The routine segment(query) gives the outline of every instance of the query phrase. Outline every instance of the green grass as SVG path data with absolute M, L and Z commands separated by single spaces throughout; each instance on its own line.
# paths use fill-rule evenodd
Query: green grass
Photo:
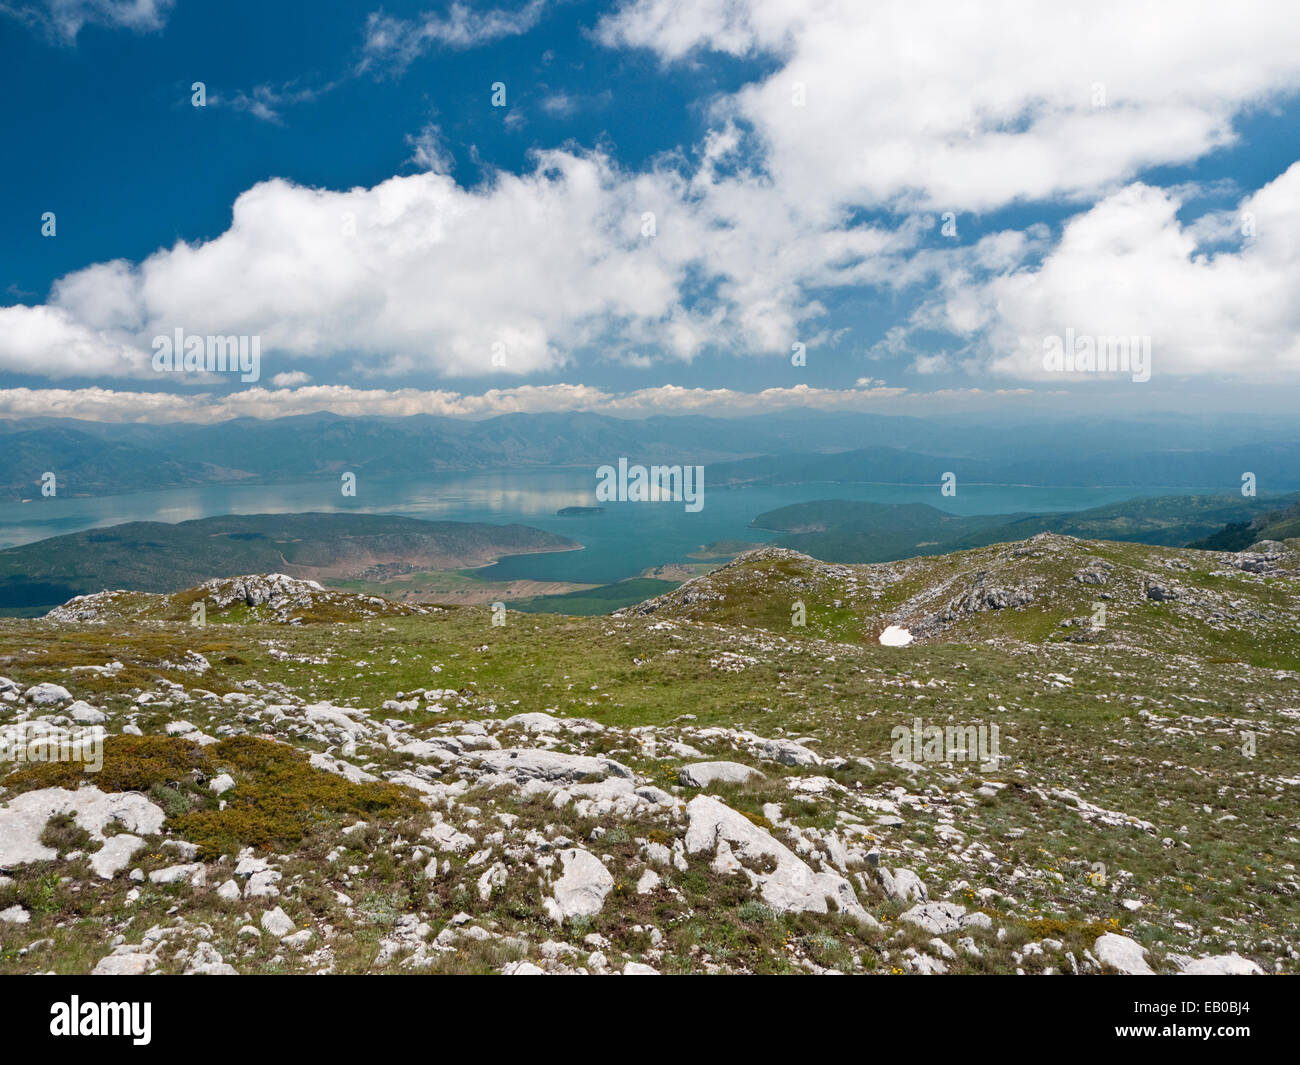
M 1100 929 L 1122 930 L 1161 955 L 1239 950 L 1271 967 L 1300 924 L 1293 780 L 1300 761 L 1300 655 L 1285 612 L 1295 610 L 1294 583 L 1216 571 L 1199 553 L 1122 544 L 1085 544 L 1078 555 L 1001 557 L 999 548 L 909 562 L 875 586 L 863 572 L 853 594 L 846 577 L 788 557 L 717 572 L 702 582 L 726 596 L 623 618 L 514 613 L 499 627 L 485 607 L 287 627 L 247 613 L 196 629 L 181 621 L 126 620 L 88 627 L 0 620 L 0 673 L 24 684 L 50 679 L 154 734 L 182 715 L 210 734 L 242 722 L 238 708 L 196 694 L 227 695 L 252 682 L 406 721 L 414 738 L 435 733 L 450 719 L 497 720 L 526 710 L 593 719 L 608 727 L 579 748 L 615 758 L 667 788 L 688 758 L 642 752 L 625 730 L 721 727 L 795 738 L 848 764 L 801 768 L 762 763 L 763 782 L 710 790 L 760 825 L 771 802 L 795 825 L 826 832 L 851 808 L 888 863 L 916 869 L 934 893 L 992 913 L 1007 937 L 974 936 L 984 955 L 949 963 L 953 972 L 1008 971 L 1023 944 L 1052 937 L 1080 956 Z M 673 840 L 680 824 L 590 818 L 506 791 L 469 793 L 480 847 L 497 811 L 519 817 L 511 833 L 551 830 L 584 841 L 599 827 L 620 888 L 598 917 L 560 930 L 540 919 L 537 879 L 520 876 L 483 901 L 466 853 L 434 882 L 395 840 L 415 838 L 425 810 L 394 785 L 355 785 L 311 769 L 298 749 L 245 735 L 199 749 L 184 740 L 151 735 L 112 739 L 97 786 L 143 790 L 166 804 L 169 826 L 213 856 L 247 846 L 291 852 L 303 885 L 283 902 L 299 924 L 345 926 L 334 892 L 345 891 L 370 918 L 338 939 L 335 971 L 368 972 L 385 929 L 405 913 L 428 913 L 436 928 L 458 910 L 532 942 L 555 936 L 587 955 L 581 936 L 595 930 L 621 949 L 646 950 L 647 926 L 663 931 L 663 971 L 701 971 L 703 964 L 754 972 L 800 971 L 801 961 L 853 971 L 894 972 L 907 945 L 925 946 L 880 893 L 861 895 L 885 932 L 858 931 L 837 919 L 771 914 L 738 879 L 717 876 L 703 859 L 661 873 L 679 895 L 634 895 L 636 839 Z M 0 891 L 0 908 L 19 902 L 34 914 L 25 940 L 55 939 L 45 961 L 0 954 L 0 971 L 86 971 L 120 925 L 137 934 L 189 897 L 212 917 L 215 939 L 247 968 L 292 971 L 298 962 L 238 943 L 239 916 L 196 889 L 147 885 L 131 908 L 121 880 L 79 894 L 60 878 L 90 879 L 67 864 L 35 863 Z M 1050 582 L 1050 593 L 1026 608 L 974 613 L 933 642 L 886 649 L 865 636 L 870 620 L 900 608 L 940 580 L 998 566 Z M 974 794 L 987 776 L 973 765 L 927 766 L 915 780 L 889 760 L 893 727 L 919 718 L 928 723 L 998 724 L 1007 761 L 993 776 L 1010 785 L 991 799 Z M 1145 600 L 1140 583 L 1150 571 L 1199 594 L 1239 600 L 1258 615 L 1250 625 L 1209 626 L 1188 607 Z M 1083 561 L 1113 564 L 1108 639 L 1094 644 L 1058 640 L 1060 619 L 1084 612 L 1100 589 L 1072 579 Z M 492 971 L 519 952 L 498 940 L 440 960 L 434 971 Z M 459 691 L 454 710 L 379 711 L 380 703 L 420 687 Z M 0 778 L 7 790 L 83 781 L 66 766 L 29 766 Z M 1056 788 L 1155 826 L 1091 824 Z M 182 684 L 196 697 L 177 706 L 136 706 L 135 695 L 166 680 Z M 900 826 L 882 824 L 856 800 L 891 801 L 901 791 L 912 797 Z M 681 734 L 710 758 L 755 761 L 727 744 Z M 409 765 L 394 751 L 369 749 L 362 761 L 375 774 Z M 203 782 L 222 770 L 238 780 L 221 812 Z M 949 822 L 993 857 L 976 859 L 941 838 Z M 791 780 L 827 776 L 845 792 L 792 794 Z M 192 649 L 213 665 L 202 677 L 173 668 Z M 64 854 L 81 842 L 63 823 L 49 829 Z M 147 871 L 177 860 L 155 848 L 136 861 Z M 116 659 L 124 668 L 113 677 L 72 670 Z M 802 631 L 788 622 L 795 592 L 809 611 Z M 354 819 L 372 826 L 353 838 L 338 835 Z M 1256 733 L 1256 756 L 1241 753 L 1243 732 Z M 1167 559 L 1191 569 L 1154 569 Z

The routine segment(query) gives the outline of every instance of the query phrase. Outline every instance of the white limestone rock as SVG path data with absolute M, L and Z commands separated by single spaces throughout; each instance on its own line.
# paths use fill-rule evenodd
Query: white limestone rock
M 1192 961 L 1181 969 L 1182 975 L 1265 975 L 1264 970 L 1255 962 L 1234 952 L 1229 954 L 1206 957 Z
M 487 770 L 510 777 L 519 783 L 537 779 L 552 783 L 578 783 L 591 776 L 613 776 L 633 778 L 632 770 L 610 758 L 568 754 L 529 748 L 506 748 L 501 750 L 472 752 L 467 756 Z
M 864 922 L 875 923 L 857 899 L 849 882 L 834 872 L 815 872 L 789 849 L 765 830 L 711 796 L 699 795 L 687 805 L 688 828 L 685 843 L 687 853 L 717 853 L 724 842 L 766 904 L 781 912 L 829 912 L 828 898 L 833 900 L 840 912 L 849 914 Z M 774 859 L 777 867 L 769 872 L 757 872 L 753 867 L 767 864 Z
M 966 914 L 965 907 L 955 903 L 945 902 L 928 902 L 917 905 L 899 915 L 899 919 L 914 924 L 936 936 L 959 930 L 962 926 L 962 919 Z
M 28 702 L 40 706 L 48 706 L 72 701 L 72 695 L 65 687 L 49 682 L 44 682 L 29 687 L 24 693 L 24 699 Z
M 57 851 L 40 843 L 40 837 L 51 817 L 62 814 L 72 814 L 76 824 L 98 841 L 106 841 L 102 830 L 111 822 L 116 822 L 128 832 L 149 835 L 159 833 L 166 815 L 162 808 L 136 792 L 105 793 L 92 786 L 75 790 L 52 788 L 27 792 L 16 796 L 0 808 L 0 867 L 7 868 L 35 861 L 47 861 L 57 858 Z
M 296 925 L 278 905 L 274 909 L 264 912 L 260 921 L 262 929 L 280 940 L 296 931 Z
M 96 875 L 103 879 L 110 880 L 129 866 L 132 856 L 144 845 L 144 840 L 140 837 L 127 833 L 121 833 L 108 838 L 100 850 L 90 856 L 89 863 Z
M 706 788 L 715 783 L 743 784 L 753 780 L 761 780 L 765 778 L 761 772 L 749 766 L 729 761 L 706 761 L 685 766 L 679 771 L 678 782 L 685 786 L 699 788 Z
M 614 879 L 601 861 L 588 851 L 580 848 L 572 848 L 559 852 L 564 874 L 553 884 L 553 897 L 543 900 L 548 916 L 558 924 L 575 917 L 593 916 L 601 911 L 606 897 L 614 885 Z
M 1155 975 L 1145 959 L 1146 949 L 1134 940 L 1128 937 L 1114 933 L 1106 933 L 1099 937 L 1094 944 L 1093 952 L 1100 963 L 1126 975 Z

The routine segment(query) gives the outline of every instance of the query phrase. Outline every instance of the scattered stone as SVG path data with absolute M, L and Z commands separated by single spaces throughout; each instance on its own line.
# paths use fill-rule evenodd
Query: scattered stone
M 49 682 L 44 682 L 29 687 L 24 693 L 24 699 L 39 706 L 51 705 L 71 701 L 73 696 L 65 687 Z
M 104 793 L 92 786 L 74 790 L 53 788 L 31 791 L 15 796 L 0 808 L 0 868 L 9 868 L 35 861 L 48 861 L 57 857 L 57 851 L 39 841 L 50 818 L 62 814 L 72 814 L 76 824 L 98 841 L 105 842 L 104 827 L 113 821 L 128 832 L 148 835 L 160 832 L 166 815 L 161 808 L 137 792 Z
M 140 837 L 127 833 L 120 833 L 108 838 L 100 849 L 89 857 L 89 864 L 96 875 L 109 881 L 127 867 L 135 853 L 143 846 L 145 841 Z
M 158 960 L 152 953 L 129 952 L 118 954 L 112 954 L 98 962 L 90 975 L 109 975 L 113 976 L 134 975 L 145 975 L 157 968 Z

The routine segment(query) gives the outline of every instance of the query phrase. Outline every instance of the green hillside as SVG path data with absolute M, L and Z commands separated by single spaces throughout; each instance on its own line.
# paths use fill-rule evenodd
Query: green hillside
M 1155 971 L 1300 972 L 1296 766 L 1300 764 L 1300 554 L 1282 545 L 1229 554 L 1048 535 L 946 555 L 851 567 L 767 547 L 612 616 L 509 613 L 499 626 L 488 608 L 407 606 L 264 575 L 216 580 L 169 595 L 109 593 L 76 600 L 40 620 L 0 620 L 0 741 L 29 726 L 96 720 L 107 735 L 97 774 L 72 763 L 0 763 L 0 911 L 22 915 L 0 933 L 0 973 L 130 971 L 369 972 L 1099 973 L 1114 968 L 1106 947 L 1122 935 Z M 922 726 L 996 737 L 989 760 L 897 747 L 898 734 Z M 107 793 L 134 804 L 116 835 L 91 833 L 63 810 Z M 910 627 L 911 646 L 881 646 L 884 625 Z M 190 623 L 201 600 L 207 624 Z
M 575 549 L 581 546 L 570 539 L 525 526 L 431 521 L 378 515 L 339 513 L 223 516 L 177 523 L 137 522 L 74 533 L 0 551 L 0 609 L 42 612 L 70 597 L 111 588 L 152 592 L 176 592 L 207 578 L 257 572 L 279 572 L 315 579 L 345 579 L 375 571 L 377 576 L 412 570 L 449 570 L 485 565 L 504 555 Z
M 1134 499 L 1075 512 L 962 516 L 924 504 L 886 504 L 847 500 L 824 500 L 795 504 L 759 514 L 751 523 L 751 527 L 787 533 L 775 544 L 829 561 L 850 562 L 886 561 L 1012 541 L 1047 532 L 1090 538 L 1179 546 L 1217 532 L 1229 523 L 1249 521 L 1298 496 L 1261 499 L 1226 496 L 1169 496 Z

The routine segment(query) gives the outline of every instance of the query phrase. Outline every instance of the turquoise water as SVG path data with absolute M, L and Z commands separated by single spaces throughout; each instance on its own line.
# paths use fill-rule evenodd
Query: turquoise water
M 706 469 L 703 510 L 688 514 L 681 502 L 607 503 L 602 514 L 558 518 L 556 511 L 565 506 L 596 506 L 594 470 L 586 468 L 444 474 L 389 480 L 359 478 L 356 498 L 341 497 L 338 480 L 326 479 L 277 485 L 217 485 L 91 498 L 56 498 L 0 505 L 0 548 L 84 529 L 133 521 L 175 522 L 217 515 L 351 510 L 429 519 L 528 524 L 581 541 L 586 550 L 510 557 L 479 572 L 482 577 L 609 583 L 665 563 L 691 561 L 687 556 L 701 545 L 724 538 L 764 543 L 777 535 L 748 528 L 751 518 L 765 511 L 800 501 L 837 498 L 883 502 L 922 502 L 959 514 L 1030 512 L 1079 510 L 1141 496 L 1195 493 L 1196 489 L 1155 486 L 1078 488 L 963 484 L 956 497 L 942 497 L 937 486 L 810 484 L 777 487 L 709 488 Z

